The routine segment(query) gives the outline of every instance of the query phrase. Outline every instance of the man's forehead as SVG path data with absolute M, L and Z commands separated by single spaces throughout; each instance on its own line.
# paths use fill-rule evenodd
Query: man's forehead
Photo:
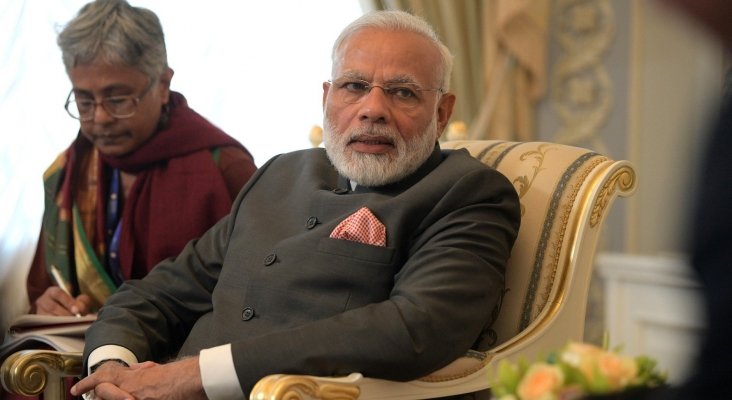
M 372 27 L 365 27 L 354 32 L 343 40 L 339 45 L 337 52 L 381 49 L 395 47 L 402 47 L 408 51 L 416 51 L 423 52 L 437 50 L 436 45 L 430 39 L 419 33 L 407 30 L 400 30 Z
M 376 80 L 380 82 L 412 82 L 427 84 L 433 80 L 435 69 L 440 64 L 439 51 L 435 45 L 426 38 L 416 33 L 405 31 L 393 31 L 382 29 L 363 29 L 355 33 L 341 44 L 335 60 L 333 72 L 334 78 L 344 76 L 371 81 Z

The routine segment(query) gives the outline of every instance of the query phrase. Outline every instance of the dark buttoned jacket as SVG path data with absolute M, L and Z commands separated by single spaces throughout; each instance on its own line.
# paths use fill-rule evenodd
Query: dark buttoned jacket
M 200 238 L 189 243 L 177 258 L 161 262 L 145 279 L 124 284 L 108 301 L 87 333 L 85 356 L 100 345 L 113 344 L 129 347 L 140 360 L 164 361 L 170 357 L 197 354 L 200 349 L 231 343 L 236 373 L 246 394 L 260 377 L 273 373 L 336 375 L 359 372 L 369 376 L 400 380 L 414 379 L 442 367 L 468 350 L 492 321 L 492 315 L 504 287 L 505 265 L 520 224 L 518 197 L 511 183 L 500 173 L 481 164 L 465 151 L 441 151 L 438 145 L 425 163 L 414 173 L 395 184 L 375 188 L 359 187 L 350 191 L 348 181 L 337 173 L 322 149 L 311 149 L 277 156 L 261 167 L 239 194 L 230 214 Z M 386 227 L 386 247 L 382 247 L 328 237 L 337 224 L 362 207 L 367 207 Z

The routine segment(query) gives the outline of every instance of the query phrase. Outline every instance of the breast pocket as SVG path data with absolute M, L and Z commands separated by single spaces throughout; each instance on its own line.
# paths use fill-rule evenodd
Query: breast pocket
M 322 253 L 354 259 L 362 261 L 380 264 L 384 264 L 388 265 L 393 263 L 396 248 L 390 247 L 376 246 L 348 240 L 329 238 L 320 239 L 317 250 Z
M 346 309 L 352 309 L 388 299 L 393 286 L 394 275 L 399 268 L 398 253 L 394 247 L 375 246 L 341 239 L 323 238 L 318 243 L 317 251 L 318 257 L 324 260 L 320 267 L 327 277 L 331 288 L 337 287 L 348 292 L 348 298 Z

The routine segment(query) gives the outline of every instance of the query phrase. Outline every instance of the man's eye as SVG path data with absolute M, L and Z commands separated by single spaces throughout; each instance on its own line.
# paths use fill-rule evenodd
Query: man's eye
M 354 92 L 364 92 L 368 91 L 368 84 L 361 82 L 353 81 L 349 81 L 351 82 L 346 82 L 341 86 L 344 88 L 349 91 Z
M 399 98 L 406 99 L 413 99 L 417 97 L 414 90 L 408 87 L 404 86 L 393 86 L 388 88 L 388 92 L 393 95 Z

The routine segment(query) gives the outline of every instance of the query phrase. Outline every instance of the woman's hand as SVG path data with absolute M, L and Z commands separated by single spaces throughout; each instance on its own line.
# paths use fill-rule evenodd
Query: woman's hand
M 74 298 L 68 294 L 58 286 L 50 286 L 35 302 L 37 314 L 62 316 L 81 315 L 85 315 L 90 312 L 92 304 L 92 300 L 87 294 L 82 294 Z

